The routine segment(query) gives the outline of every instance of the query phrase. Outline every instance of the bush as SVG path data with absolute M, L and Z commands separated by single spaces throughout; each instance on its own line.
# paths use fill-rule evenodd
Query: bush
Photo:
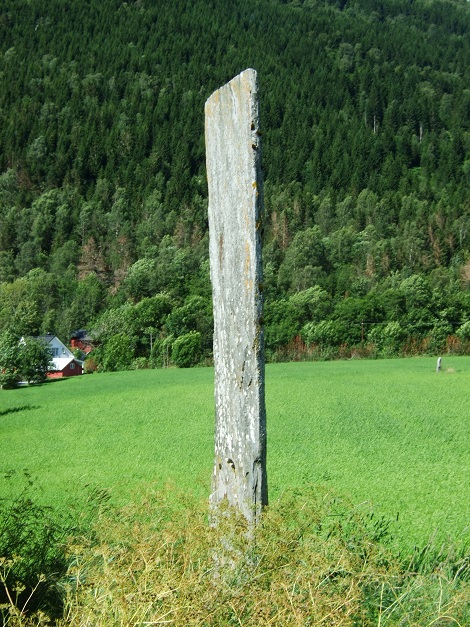
M 192 296 L 186 300 L 183 306 L 175 308 L 168 316 L 166 320 L 165 326 L 167 333 L 171 334 L 177 337 L 196 331 L 201 334 L 201 343 L 207 344 L 211 344 L 213 332 L 213 324 L 212 305 L 210 300 L 199 296 Z
M 301 336 L 307 344 L 317 344 L 321 346 L 338 346 L 346 342 L 348 336 L 347 325 L 343 322 L 330 320 L 326 320 L 318 323 L 307 323 L 302 329 Z
M 470 321 L 468 321 L 463 324 L 457 329 L 456 334 L 461 340 L 466 341 L 470 340 Z
M 169 367 L 171 359 L 172 351 L 172 347 L 174 340 L 173 334 L 161 339 L 155 340 L 153 346 L 150 358 L 150 362 L 152 367 L 161 368 L 165 368 Z
M 119 333 L 112 336 L 103 347 L 101 365 L 105 371 L 115 371 L 126 370 L 130 368 L 134 355 L 134 338 L 129 337 L 126 333 Z
M 26 495 L 22 495 L 12 502 L 3 503 L 0 512 L 0 584 L 0 608 L 3 606 L 6 610 L 0 609 L 0 616 L 5 620 L 11 610 L 17 609 L 22 612 L 28 612 L 40 609 L 46 610 L 51 614 L 60 615 L 62 603 L 57 585 L 59 578 L 65 574 L 67 566 L 64 550 L 66 535 L 59 521 L 54 518 L 54 513 L 51 508 L 34 504 Z
M 376 345 L 381 354 L 385 356 L 394 355 L 398 353 L 402 344 L 406 337 L 406 333 L 398 322 L 389 322 L 388 324 L 381 326 L 376 326 L 368 333 L 368 341 Z
M 40 383 L 46 380 L 48 371 L 52 363 L 52 355 L 51 350 L 46 342 L 33 338 L 24 338 L 20 345 L 20 368 L 22 377 L 29 383 Z
M 135 359 L 132 362 L 130 369 L 133 370 L 148 369 L 149 367 L 149 360 L 145 357 L 139 357 Z
M 78 348 L 74 349 L 73 348 L 72 352 L 75 358 L 80 361 L 84 361 L 86 358 L 86 354 L 82 349 Z
M 296 307 L 288 300 L 282 299 L 266 303 L 264 310 L 265 328 L 265 338 L 266 350 L 269 352 L 284 346 L 290 342 L 299 332 L 301 326 L 298 321 L 298 317 Z
M 46 380 L 46 376 L 52 361 L 52 354 L 48 345 L 43 341 L 33 338 L 25 338 L 21 340 L 16 336 L 6 331 L 0 338 L 0 386 L 5 389 L 16 387 L 17 383 L 22 379 L 32 383 L 38 383 Z
M 174 342 L 172 348 L 172 360 L 175 365 L 182 368 L 190 367 L 198 363 L 201 357 L 201 333 L 194 331 L 192 331 L 177 338 Z
M 430 333 L 427 337 L 427 352 L 434 354 L 440 353 L 444 351 L 446 347 L 447 338 L 452 334 L 452 326 L 448 322 L 444 321 L 440 321 L 433 327 Z
M 17 497 L 0 499 L 0 616 L 1 624 L 16 627 L 44 625 L 55 619 L 59 620 L 63 614 L 64 588 L 64 580 L 70 561 L 67 551 L 72 538 L 82 537 L 85 532 L 91 540 L 93 536 L 90 531 L 91 525 L 98 512 L 103 509 L 109 498 L 107 492 L 96 488 L 87 493 L 79 509 L 73 504 L 61 511 L 35 502 L 35 488 L 29 472 L 25 469 L 23 478 L 24 486 Z M 3 479 L 11 479 L 16 473 L 8 472 Z
M 98 365 L 96 359 L 92 356 L 86 359 L 83 367 L 85 374 L 90 374 L 96 372 L 98 369 Z
M 18 338 L 9 332 L 5 332 L 0 337 L 0 387 L 4 389 L 11 389 L 15 387 L 20 379 L 19 365 L 20 359 L 20 348 Z

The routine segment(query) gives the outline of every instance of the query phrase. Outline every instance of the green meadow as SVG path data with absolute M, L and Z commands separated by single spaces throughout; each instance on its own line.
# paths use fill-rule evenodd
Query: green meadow
M 435 358 L 269 364 L 266 371 L 266 397 L 268 420 L 268 471 L 270 499 L 275 500 L 287 489 L 321 485 L 351 500 L 356 507 L 392 521 L 392 530 L 403 548 L 425 544 L 432 534 L 444 539 L 468 538 L 470 521 L 470 357 L 444 357 L 442 373 L 435 373 Z M 31 479 L 36 496 L 43 502 L 62 508 L 80 502 L 91 488 L 105 489 L 116 504 L 124 504 L 148 484 L 169 485 L 203 499 L 209 495 L 212 466 L 214 418 L 213 369 L 209 368 L 149 370 L 88 375 L 0 393 L 1 484 L 0 496 L 10 496 L 25 485 L 25 475 Z

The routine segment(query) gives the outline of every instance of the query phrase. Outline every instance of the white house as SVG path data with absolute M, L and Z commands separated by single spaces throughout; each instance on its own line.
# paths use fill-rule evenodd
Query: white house
M 41 340 L 48 344 L 52 353 L 53 366 L 49 369 L 48 378 L 56 378 L 80 375 L 83 373 L 83 362 L 77 359 L 69 349 L 54 335 L 50 334 L 47 334 L 37 337 Z

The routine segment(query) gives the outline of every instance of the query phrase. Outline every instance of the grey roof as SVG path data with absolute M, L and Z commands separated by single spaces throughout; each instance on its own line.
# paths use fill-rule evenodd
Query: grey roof
M 71 333 L 71 338 L 75 339 L 86 340 L 92 340 L 92 338 L 88 331 L 84 329 L 80 329 L 75 331 Z
M 44 340 L 46 343 L 50 343 L 56 336 L 53 334 L 45 334 L 37 337 L 37 339 Z

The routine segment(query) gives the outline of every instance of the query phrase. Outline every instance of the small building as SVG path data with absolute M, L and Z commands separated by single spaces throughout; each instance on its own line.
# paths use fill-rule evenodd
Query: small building
M 37 337 L 41 340 L 48 344 L 51 350 L 53 363 L 47 375 L 51 379 L 74 376 L 83 374 L 83 362 L 75 357 L 71 351 L 54 335 L 50 334 L 48 334 Z
M 73 332 L 70 339 L 70 344 L 73 349 L 80 349 L 86 354 L 90 353 L 94 349 L 93 339 L 86 330 L 80 329 Z

